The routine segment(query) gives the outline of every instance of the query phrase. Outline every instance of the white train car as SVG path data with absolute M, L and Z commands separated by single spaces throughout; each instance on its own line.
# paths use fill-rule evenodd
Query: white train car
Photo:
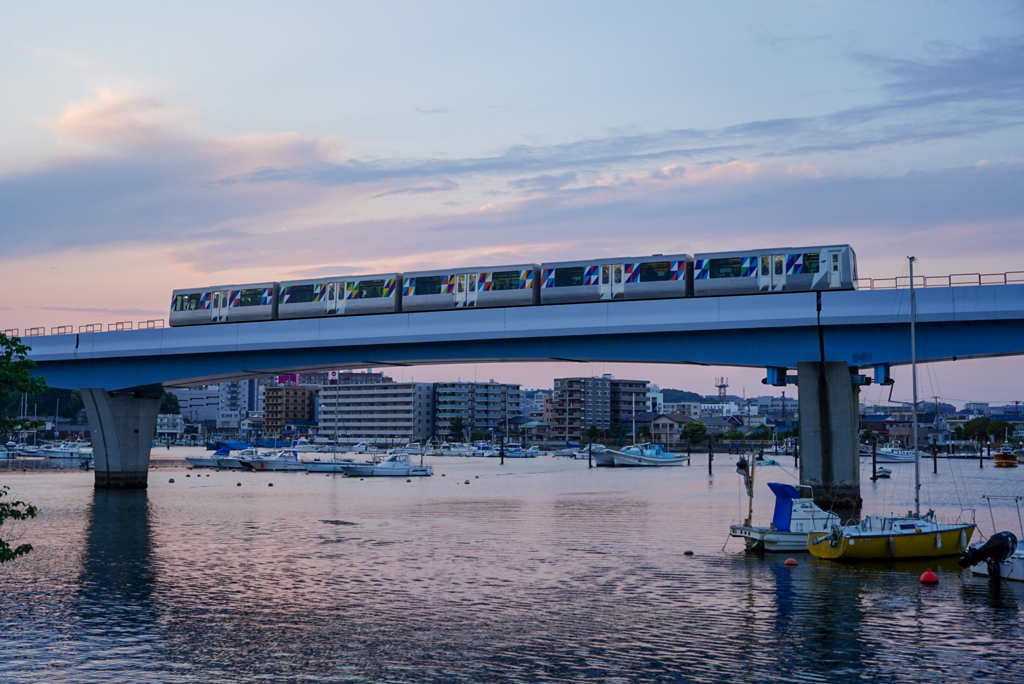
M 358 314 L 393 313 L 400 311 L 402 274 L 396 273 L 374 275 L 329 277 L 280 282 L 276 318 L 281 319 L 308 318 Z
M 404 273 L 401 308 L 403 312 L 446 310 L 460 308 L 472 308 L 539 305 L 539 268 L 535 263 L 504 266 L 449 269 Z
M 741 294 L 813 291 L 836 289 L 853 289 L 857 278 L 856 255 L 849 245 L 826 246 L 703 253 L 694 255 L 694 268 L 693 293 L 696 297 Z
M 678 298 L 690 296 L 691 286 L 692 258 L 684 254 L 675 254 L 552 263 L 541 264 L 541 299 L 542 304 L 591 302 L 633 299 Z
M 241 285 L 212 286 L 174 290 L 168 324 L 175 326 L 271 320 L 276 319 L 277 299 L 277 282 Z

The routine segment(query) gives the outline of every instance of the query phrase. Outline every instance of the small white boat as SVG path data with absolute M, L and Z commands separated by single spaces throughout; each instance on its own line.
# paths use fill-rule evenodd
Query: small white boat
M 970 568 L 974 574 L 1013 581 L 1024 581 L 1024 525 L 1022 521 L 1019 502 L 1024 498 L 1019 496 L 1011 497 L 985 496 L 995 528 L 994 515 L 992 508 L 992 499 L 1008 499 L 1013 500 L 1017 508 L 1018 521 L 1021 534 L 1020 538 L 1008 531 L 998 532 L 983 543 L 979 542 L 971 545 L 962 556 L 959 562 L 961 567 Z
M 367 463 L 354 463 L 350 465 L 341 465 L 342 471 L 347 477 L 398 477 L 429 476 L 433 474 L 432 466 L 417 466 L 412 463 L 409 453 L 397 452 L 392 454 L 385 460 L 377 464 Z
M 892 472 L 889 468 L 879 467 L 875 469 L 874 479 L 887 479 L 891 477 Z
M 243 468 L 256 471 L 306 471 L 306 463 L 299 461 L 296 452 L 285 450 L 278 450 L 261 453 L 252 458 L 239 459 Z
M 186 457 L 186 460 L 192 468 L 218 468 L 218 458 L 230 457 L 230 451 L 225 448 L 217 450 L 211 457 L 196 457 L 192 456 Z
M 388 452 L 388 449 L 377 447 L 365 442 L 360 442 L 351 447 L 348 451 L 349 453 L 366 454 L 384 454 Z
M 581 449 L 577 454 L 576 458 L 584 458 L 588 459 L 592 457 L 595 466 L 604 467 L 612 467 L 616 465 L 614 458 L 614 452 L 603 445 L 594 444 L 592 447 L 589 447 L 585 450 Z
M 912 462 L 916 459 L 914 450 L 904 448 L 898 440 L 889 444 L 877 447 L 875 457 L 876 463 L 897 463 Z M 871 448 L 861 451 L 861 456 L 867 458 L 872 458 Z
M 322 450 L 323 445 L 318 445 L 314 444 L 304 437 L 302 437 L 294 441 L 293 441 L 291 445 L 287 447 L 287 450 L 297 452 L 314 452 Z
M 777 483 L 769 482 L 768 486 L 775 495 L 776 501 L 772 522 L 767 527 L 742 524 L 730 526 L 730 536 L 744 539 L 747 549 L 753 551 L 780 552 L 807 552 L 808 534 L 812 532 L 828 532 L 832 525 L 840 524 L 840 518 L 833 513 L 824 511 L 813 502 L 813 490 L 809 486 Z
M 248 448 L 239 451 L 233 455 L 229 454 L 225 456 L 215 457 L 216 468 L 241 470 L 246 468 L 240 461 L 246 460 L 259 458 L 259 451 L 255 448 Z M 220 453 L 219 449 L 216 453 Z
M 373 462 L 358 462 L 350 458 L 348 459 L 339 459 L 320 461 L 321 460 L 307 461 L 303 462 L 303 466 L 307 472 L 320 473 L 344 473 L 347 466 L 358 465 L 373 465 Z
M 81 456 L 83 452 L 81 443 L 75 442 L 64 442 L 57 444 L 48 444 L 39 448 L 38 455 L 50 458 L 77 458 Z
M 608 449 L 615 467 L 643 467 L 676 466 L 683 465 L 690 460 L 689 456 L 666 452 L 662 444 L 645 443 L 628 446 L 620 450 Z

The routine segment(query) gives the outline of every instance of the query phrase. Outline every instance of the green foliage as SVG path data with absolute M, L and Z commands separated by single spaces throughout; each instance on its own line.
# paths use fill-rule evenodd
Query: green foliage
M 641 442 L 649 442 L 652 438 L 652 434 L 650 428 L 646 425 L 642 425 L 637 428 L 637 439 Z
M 753 431 L 748 436 L 749 438 L 755 440 L 766 440 L 771 439 L 772 432 L 765 424 L 761 424 Z
M 989 433 L 989 425 L 991 421 L 986 417 L 977 417 L 966 422 L 963 427 L 963 438 L 970 440 L 974 440 L 987 441 L 987 437 Z
M 692 443 L 698 443 L 704 441 L 707 437 L 707 429 L 705 424 L 699 421 L 686 422 L 682 430 L 682 438 Z
M 488 433 L 481 429 L 477 428 L 472 431 L 471 438 L 472 442 L 484 441 L 488 440 L 490 436 Z
M 743 439 L 744 436 L 742 432 L 736 429 L 733 429 L 726 432 L 723 437 L 727 440 L 738 440 Z
M 952 432 L 954 439 L 958 440 L 962 440 L 965 438 L 964 429 L 962 425 L 958 425 L 953 428 Z
M 159 413 L 164 414 L 180 414 L 181 412 L 178 398 L 172 392 L 163 392 Z
M 864 441 L 869 441 L 877 436 L 875 432 L 870 429 L 866 429 L 862 430 L 860 437 Z
M 449 434 L 449 439 L 454 442 L 465 442 L 465 433 L 466 427 L 464 418 L 460 416 L 455 416 L 450 422 L 448 430 Z
M 0 526 L 2 526 L 5 520 L 23 520 L 36 517 L 37 508 L 22 501 L 7 501 L 3 499 L 8 496 L 9 488 L 5 486 L 0 488 Z M 29 544 L 22 544 L 14 548 L 7 542 L 0 538 L 0 563 L 7 562 L 30 552 L 33 547 Z
M 987 431 L 989 435 L 991 435 L 998 441 L 1002 441 L 1008 437 L 1012 437 L 1014 433 L 1014 428 L 1009 422 L 1001 420 L 991 420 L 988 425 Z
M 40 377 L 32 377 L 32 371 L 36 364 L 27 358 L 28 346 L 24 345 L 18 337 L 9 338 L 0 332 L 0 402 L 4 402 L 15 393 L 38 394 L 46 390 L 45 381 Z M 28 427 L 28 424 L 8 417 L 10 412 L 6 410 L 0 412 L 0 434 L 6 434 L 20 427 Z
M 602 431 L 592 424 L 584 432 L 584 441 L 588 444 L 600 441 L 602 437 Z
M 694 402 L 703 402 L 703 396 L 693 392 L 675 389 L 662 389 L 663 400 L 667 403 Z

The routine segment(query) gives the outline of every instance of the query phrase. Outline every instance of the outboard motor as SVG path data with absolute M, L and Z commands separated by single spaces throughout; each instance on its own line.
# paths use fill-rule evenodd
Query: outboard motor
M 958 562 L 963 569 L 985 561 L 988 566 L 990 576 L 999 579 L 998 565 L 1009 557 L 1015 551 L 1017 544 L 1017 538 L 1013 533 L 1006 531 L 994 534 L 983 546 L 970 548 L 963 552 Z

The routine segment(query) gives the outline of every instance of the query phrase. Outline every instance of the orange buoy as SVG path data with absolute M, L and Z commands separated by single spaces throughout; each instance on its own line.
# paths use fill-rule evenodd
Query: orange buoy
M 923 584 L 927 584 L 931 585 L 938 584 L 939 580 L 937 575 L 929 568 L 921 576 L 919 581 Z
M 796 559 L 792 558 L 788 558 L 784 561 L 784 565 L 792 567 L 798 565 L 798 561 Z

